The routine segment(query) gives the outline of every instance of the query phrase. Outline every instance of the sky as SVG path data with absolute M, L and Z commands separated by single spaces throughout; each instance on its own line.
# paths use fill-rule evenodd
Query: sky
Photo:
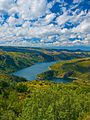
M 47 46 L 90 46 L 90 0 L 0 0 L 0 46 L 4 45 L 11 46 L 31 46 L 29 47 L 36 46 L 42 46 L 40 47 Z

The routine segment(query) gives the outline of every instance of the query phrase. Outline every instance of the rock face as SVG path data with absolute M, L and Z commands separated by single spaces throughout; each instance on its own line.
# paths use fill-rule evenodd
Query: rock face
M 68 71 L 68 72 L 64 74 L 63 78 L 65 79 L 71 76 L 74 72 L 72 71 Z
M 50 80 L 54 78 L 54 74 L 55 74 L 53 70 L 49 70 L 49 71 L 44 72 L 38 75 L 37 76 L 38 79 L 41 80 Z

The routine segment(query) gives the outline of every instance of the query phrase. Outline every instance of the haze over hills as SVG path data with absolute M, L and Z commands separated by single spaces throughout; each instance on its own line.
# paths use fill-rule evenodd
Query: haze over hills
M 53 51 L 51 50 L 61 51 L 65 51 L 63 50 L 68 51 L 74 52 L 73 51 L 75 52 L 76 50 L 77 52 L 82 51 L 88 51 L 89 53 L 90 49 L 90 46 L 48 46 L 44 47 L 46 46 L 42 47 L 29 47 L 21 46 L 23 47 L 17 46 L 0 46 L 0 50 L 1 49 L 5 51 L 14 51 L 12 52 L 17 51 L 19 52 L 20 51 L 24 52 L 22 51 L 27 51 L 27 53 L 29 49 L 29 51 L 32 50 L 37 49 L 41 50 L 40 49 L 44 50 L 44 49 L 49 50 Z

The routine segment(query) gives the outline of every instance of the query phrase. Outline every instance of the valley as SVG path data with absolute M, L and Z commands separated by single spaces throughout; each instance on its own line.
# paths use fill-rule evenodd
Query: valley
M 52 49 L 30 48 L 4 47 L 0 47 L 0 120 L 89 120 L 90 116 L 90 52 L 88 51 L 83 51 L 79 50 L 73 51 Z M 28 75 L 28 76 L 32 76 L 33 72 L 36 70 L 37 74 L 36 75 L 38 79 L 34 79 L 34 77 L 31 82 L 22 77 L 24 76 L 19 77 L 14 75 L 11 75 L 11 73 L 16 72 L 21 70 L 23 69 L 27 69 Z M 63 80 L 57 82 L 53 81 L 53 78 Z M 66 79 L 71 82 L 65 83 L 62 81 Z M 46 65 L 45 66 L 45 70 L 43 67 L 37 65 L 42 64 Z M 28 67 L 30 67 L 31 73 L 28 72 Z M 43 63 L 49 63 L 49 65 L 45 64 Z M 34 64 L 36 67 L 33 69 Z M 53 62 L 53 64 L 50 63 Z M 41 73 L 40 71 L 41 68 Z
M 74 81 L 83 80 L 90 80 L 90 58 L 80 58 L 82 59 L 78 59 L 63 61 L 57 62 L 57 63 L 49 67 L 49 71 L 48 69 L 47 71 L 42 73 L 36 76 L 39 78 L 42 79 L 50 79 L 56 78 L 71 79 L 69 78 L 73 79 L 72 78 L 76 80 Z M 51 73 L 51 77 L 49 78 L 49 77 Z

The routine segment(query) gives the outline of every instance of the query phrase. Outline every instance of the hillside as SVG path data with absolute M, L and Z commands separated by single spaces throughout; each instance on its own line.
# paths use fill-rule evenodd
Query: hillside
M 90 116 L 90 83 L 78 84 L 80 83 L 63 84 L 57 84 L 46 81 L 34 81 L 30 82 L 23 82 L 15 84 L 10 84 L 6 82 L 6 83 L 1 82 L 0 87 L 0 120 L 45 120 L 43 119 L 50 120 L 89 120 Z
M 0 71 L 2 70 L 4 72 L 8 73 L 24 68 L 32 65 L 38 62 L 54 61 L 59 60 L 68 60 L 77 58 L 90 57 L 90 52 L 78 51 L 72 51 L 74 52 L 66 50 L 50 49 L 33 48 L 29 48 L 17 47 L 0 47 Z
M 32 65 L 36 63 L 37 62 L 39 62 L 48 61 L 48 59 L 51 58 L 46 55 L 45 58 L 43 55 L 36 53 L 38 54 L 34 53 L 30 52 L 31 53 L 25 52 L 12 52 L 0 51 L 0 72 L 1 70 L 8 73 L 9 72 L 15 71 L 21 69 Z
M 0 52 L 0 120 L 89 120 L 90 118 L 90 73 L 90 58 L 86 56 L 90 56 L 89 52 L 82 53 L 82 52 L 76 54 L 75 52 L 58 51 L 52 50 L 46 50 L 38 49 L 31 52 L 22 51 L 24 52 L 14 50 L 10 51 L 2 50 Z M 57 60 L 57 57 L 59 60 L 65 58 L 66 60 L 59 62 L 54 65 L 50 67 L 50 70 L 43 73 L 40 76 L 43 80 L 26 81 L 24 78 L 21 78 L 10 75 L 10 73 L 19 69 L 30 66 L 36 63 L 37 62 Z M 66 84 L 62 83 L 54 83 L 46 80 L 48 76 L 48 80 L 53 78 L 54 77 L 58 78 L 65 77 L 65 76 L 70 78 L 74 77 L 72 78 L 78 79 L 74 82 Z M 71 58 L 72 54 L 77 56 L 78 59 L 67 60 L 67 59 Z M 83 53 L 85 58 L 78 58 L 78 55 L 81 56 Z M 72 71 L 72 75 L 68 76 Z M 64 57 L 60 54 L 63 54 L 64 52 Z
M 73 78 L 77 80 L 90 80 L 90 58 L 84 58 L 80 59 L 76 59 L 65 61 L 61 61 L 57 63 L 52 66 L 50 66 L 49 71 L 47 71 L 37 76 L 37 77 L 41 79 L 45 79 L 49 76 L 51 75 L 49 74 L 53 74 L 50 76 L 54 77 L 51 79 L 56 78 L 62 78 L 66 79 L 69 78 Z

